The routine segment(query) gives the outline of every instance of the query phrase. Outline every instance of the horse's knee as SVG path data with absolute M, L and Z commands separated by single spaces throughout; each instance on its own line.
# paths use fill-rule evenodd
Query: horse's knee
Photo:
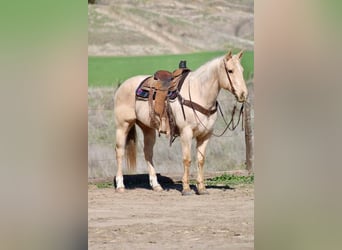
M 184 158 L 183 161 L 183 165 L 187 167 L 191 165 L 191 159 L 189 158 Z
M 198 162 L 199 166 L 203 166 L 205 162 L 205 158 L 204 157 L 199 159 L 198 158 Z

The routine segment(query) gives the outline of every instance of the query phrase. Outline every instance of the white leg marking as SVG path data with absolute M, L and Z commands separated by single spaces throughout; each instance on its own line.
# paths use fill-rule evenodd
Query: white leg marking
M 125 188 L 123 180 L 123 176 L 116 176 L 116 188 L 119 189 L 123 189 Z
M 158 177 L 149 175 L 149 178 L 150 184 L 152 188 L 158 186 L 160 186 L 157 180 L 157 178 Z

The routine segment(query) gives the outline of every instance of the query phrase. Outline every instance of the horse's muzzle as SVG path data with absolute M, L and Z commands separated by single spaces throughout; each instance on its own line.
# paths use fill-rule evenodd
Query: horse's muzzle
M 245 102 L 247 98 L 247 93 L 243 92 L 238 96 L 237 97 L 238 102 Z

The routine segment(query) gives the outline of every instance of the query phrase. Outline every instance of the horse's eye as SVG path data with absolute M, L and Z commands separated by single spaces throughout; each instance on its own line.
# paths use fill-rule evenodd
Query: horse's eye
M 228 70 L 228 73 L 233 73 L 233 70 Z

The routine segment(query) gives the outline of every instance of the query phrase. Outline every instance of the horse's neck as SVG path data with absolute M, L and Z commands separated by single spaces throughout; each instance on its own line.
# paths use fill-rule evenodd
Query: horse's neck
M 218 60 L 216 60 L 207 65 L 204 65 L 190 75 L 188 83 L 190 87 L 190 94 L 192 101 L 196 102 L 208 109 L 212 108 L 216 103 L 217 98 L 220 91 L 220 87 L 218 77 Z M 188 96 L 188 93 L 185 94 Z

